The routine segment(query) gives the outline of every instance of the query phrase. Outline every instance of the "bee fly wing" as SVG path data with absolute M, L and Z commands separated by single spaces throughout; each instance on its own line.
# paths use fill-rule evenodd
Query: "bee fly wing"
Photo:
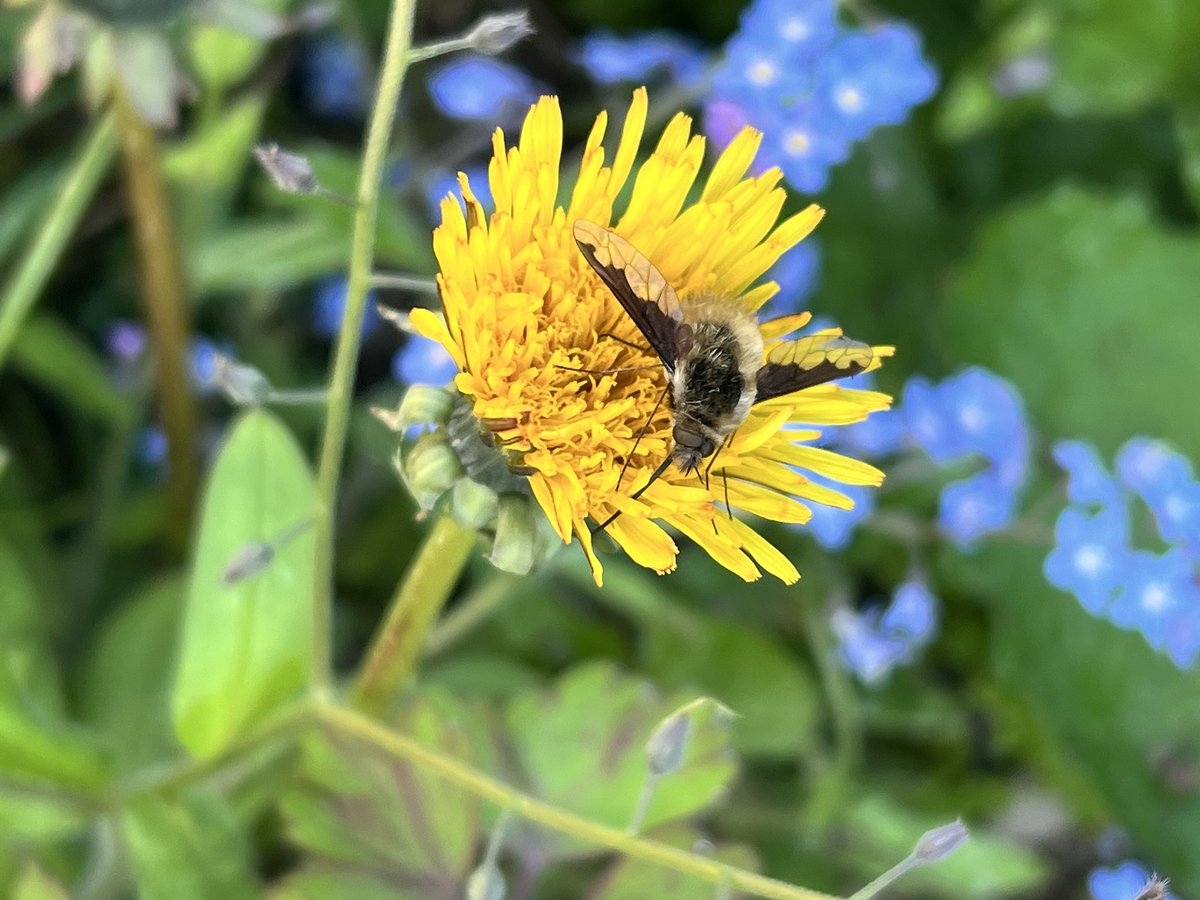
M 682 352 L 680 344 L 681 336 L 686 340 L 691 331 L 684 326 L 683 311 L 675 291 L 649 259 L 621 237 L 609 230 L 587 220 L 579 219 L 574 223 L 574 237 L 585 259 L 611 291 L 668 369 L 672 372 Z
M 837 379 L 853 376 L 869 369 L 876 358 L 875 350 L 867 344 L 845 337 L 836 331 L 828 331 L 777 344 L 767 353 L 767 361 L 757 373 L 756 402 L 767 400 Z

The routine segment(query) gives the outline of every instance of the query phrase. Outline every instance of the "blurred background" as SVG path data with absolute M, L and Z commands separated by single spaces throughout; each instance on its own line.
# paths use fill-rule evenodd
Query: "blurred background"
M 372 297 L 396 310 L 435 305 L 430 231 L 460 169 L 484 200 L 492 129 L 514 136 L 528 104 L 543 92 L 562 97 L 568 172 L 599 109 L 620 120 L 634 86 L 650 87 L 649 149 L 670 114 L 685 108 L 718 150 L 747 122 L 765 131 L 761 165 L 780 165 L 791 193 L 787 212 L 817 201 L 829 211 L 815 235 L 779 262 L 770 314 L 807 309 L 858 338 L 898 347 L 873 384 L 897 397 L 894 410 L 824 436 L 829 446 L 872 461 L 889 475 L 881 491 L 853 491 L 855 511 L 818 510 L 810 527 L 768 532 L 804 574 L 799 585 L 744 584 L 689 545 L 675 574 L 660 578 L 613 554 L 598 590 L 575 547 L 522 576 L 473 561 L 428 649 L 411 728 L 434 746 L 456 746 L 428 710 L 465 729 L 479 768 L 618 828 L 640 789 L 640 735 L 684 699 L 709 694 L 740 714 L 726 734 L 704 734 L 649 833 L 814 889 L 848 894 L 906 855 L 922 831 L 962 816 L 974 839 L 949 860 L 905 876 L 890 897 L 1133 899 L 1153 870 L 1171 878 L 1175 897 L 1200 897 L 1200 491 L 1191 462 L 1200 448 L 1194 393 L 1200 386 L 1200 6 L 1192 0 L 756 1 L 549 0 L 527 7 L 534 32 L 505 50 L 475 34 L 407 72 L 377 230 L 379 266 L 406 276 Z M 310 8 L 280 0 L 81 0 L 75 5 L 29 0 L 0 8 L 0 300 L 0 891 L 27 896 L 460 896 L 496 816 L 462 794 L 436 792 L 411 771 L 351 772 L 288 755 L 182 789 L 168 774 L 185 763 L 173 682 L 189 589 L 194 516 L 209 465 L 247 399 L 270 402 L 308 461 L 315 458 L 322 410 L 297 400 L 322 387 L 345 300 L 351 211 L 334 198 L 281 192 L 253 162 L 252 147 L 267 140 L 305 157 L 328 193 L 352 196 L 389 4 L 373 0 Z M 426 527 L 392 469 L 393 437 L 366 409 L 394 406 L 409 384 L 446 384 L 454 369 L 440 349 L 368 313 L 338 519 L 334 645 L 340 671 L 356 664 Z M 712 892 L 662 870 L 597 854 L 523 828 L 500 855 L 511 898 L 692 898 Z M 489 4 L 443 0 L 416 5 L 417 46 L 469 35 Z M 208 597 L 206 627 L 221 627 L 220 597 Z M 121 98 L 116 122 L 105 110 L 114 83 Z M 416 779 L 402 803 L 396 779 Z

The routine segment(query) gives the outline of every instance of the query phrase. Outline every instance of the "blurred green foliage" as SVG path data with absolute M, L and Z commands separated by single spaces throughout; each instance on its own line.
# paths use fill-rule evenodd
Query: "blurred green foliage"
M 680 702 L 710 695 L 739 713 L 727 728 L 699 721 L 680 772 L 662 779 L 648 813 L 650 836 L 719 861 L 847 895 L 907 854 L 922 831 L 963 815 L 976 835 L 956 857 L 900 881 L 895 897 L 1079 897 L 1104 832 L 1172 877 L 1178 897 L 1200 896 L 1200 682 L 1045 584 L 1040 565 L 1061 491 L 1048 463 L 1025 503 L 1035 540 L 964 554 L 924 541 L 944 608 L 943 634 L 924 659 L 880 688 L 864 689 L 838 668 L 825 614 L 830 597 L 869 598 L 898 582 L 908 562 L 904 548 L 873 531 L 833 559 L 800 533 L 774 533 L 806 576 L 797 588 L 742 583 L 688 548 L 675 575 L 659 579 L 613 557 L 604 591 L 595 589 L 574 549 L 529 578 L 506 581 L 477 560 L 456 593 L 462 607 L 492 589 L 488 614 L 429 655 L 419 683 L 388 723 L 427 746 L 574 813 L 623 829 L 644 787 L 644 740 Z M 135 461 L 136 429 L 153 419 L 148 371 L 117 380 L 102 345 L 109 322 L 138 317 L 129 212 L 114 176 L 94 197 L 0 374 L 0 703 L 0 892 L 19 898 L 400 897 L 459 897 L 498 819 L 495 808 L 442 776 L 323 728 L 286 742 L 289 704 L 304 690 L 311 656 L 312 535 L 297 536 L 254 578 L 224 589 L 222 571 L 249 543 L 269 541 L 311 513 L 318 412 L 308 407 L 234 413 L 220 399 L 203 398 L 214 450 L 192 548 L 180 559 L 165 542 L 162 474 Z M 1136 432 L 1165 437 L 1196 455 L 1200 268 L 1200 5 L 1191 0 L 990 0 L 949 6 L 931 0 L 895 0 L 871 11 L 906 18 L 925 35 L 945 87 L 911 122 L 873 136 L 839 172 L 825 197 L 823 280 L 811 306 L 900 351 L 879 379 L 894 390 L 906 376 L 983 363 L 1018 385 L 1042 437 L 1084 436 L 1108 452 Z M 229 344 L 279 386 L 309 387 L 323 380 L 329 347 L 311 329 L 311 283 L 346 266 L 352 210 L 324 199 L 281 195 L 249 162 L 254 144 L 274 139 L 307 156 L 325 187 L 351 196 L 358 170 L 360 124 L 311 119 L 297 100 L 303 34 L 269 42 L 208 26 L 190 28 L 180 51 L 198 96 L 163 145 L 197 331 Z M 364 409 L 397 400 L 387 363 L 401 336 L 368 335 L 340 508 L 335 639 L 339 671 L 353 668 L 424 531 L 389 468 L 391 439 Z M 11 276 L 59 189 L 89 117 L 69 79 L 30 109 L 0 102 L 0 266 Z M 567 39 L 591 28 L 684 27 L 715 48 L 734 24 L 740 4 L 572 0 L 537 8 L 541 33 L 511 55 L 563 93 L 570 140 L 578 140 L 597 107 L 625 102 L 588 85 L 563 53 Z M 694 898 L 712 890 L 686 876 L 513 821 L 502 854 L 513 897 Z M 426 209 L 413 185 L 385 188 L 378 225 L 379 266 L 433 275 Z M 397 162 L 428 170 L 444 147 L 481 138 L 436 120 L 414 70 L 399 114 Z M 376 54 L 386 3 L 347 0 L 334 27 Z M 458 1 L 421 11 L 417 31 L 430 40 L 468 24 L 480 10 Z M 936 491 L 897 477 L 882 503 L 928 520 Z M 13 73 L 29 9 L 0 9 L 0 68 Z M 1006 96 L 996 77 L 1027 58 L 1047 61 L 1045 82 Z M 428 296 L 381 290 L 391 305 L 428 304 Z

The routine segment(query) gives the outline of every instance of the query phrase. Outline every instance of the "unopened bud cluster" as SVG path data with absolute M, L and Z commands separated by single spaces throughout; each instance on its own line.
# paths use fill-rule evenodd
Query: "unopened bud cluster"
M 524 476 L 516 473 L 509 459 L 473 413 L 467 400 L 452 390 L 416 384 L 407 391 L 396 410 L 374 410 L 377 417 L 402 438 L 394 460 L 396 470 L 423 512 L 442 507 L 462 526 L 477 530 L 492 541 L 488 558 L 499 570 L 524 575 L 538 567 L 561 544 L 535 502 Z

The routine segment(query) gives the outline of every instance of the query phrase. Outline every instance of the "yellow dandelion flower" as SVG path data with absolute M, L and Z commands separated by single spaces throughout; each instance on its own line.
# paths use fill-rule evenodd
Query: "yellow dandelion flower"
M 565 206 L 559 203 L 562 121 L 557 97 L 543 97 L 529 110 L 516 147 L 507 147 L 498 128 L 488 177 L 496 210 L 487 216 L 464 175 L 458 176 L 467 209 L 448 196 L 433 238 L 444 317 L 420 309 L 411 315 L 415 329 L 445 346 L 460 368 L 454 384 L 527 478 L 534 496 L 563 542 L 578 538 L 599 584 L 603 575 L 589 526 L 621 513 L 605 530 L 635 562 L 663 574 L 675 569 L 678 549 L 668 527 L 699 544 L 719 563 L 749 581 L 760 577 L 760 567 L 790 584 L 800 577 L 790 560 L 733 511 L 785 523 L 805 523 L 812 503 L 851 509 L 847 496 L 811 481 L 806 472 L 851 485 L 879 485 L 883 474 L 871 465 L 811 445 L 824 425 L 848 425 L 890 405 L 888 395 L 825 384 L 757 403 L 725 447 L 710 480 L 671 467 L 636 500 L 631 497 L 671 451 L 672 412 L 662 400 L 667 378 L 645 339 L 577 247 L 572 225 L 580 219 L 606 226 L 646 255 L 682 298 L 701 293 L 730 297 L 747 310 L 756 310 L 779 289 L 773 282 L 753 286 L 780 256 L 812 231 L 824 212 L 815 205 L 777 223 L 785 198 L 778 169 L 747 175 L 762 135 L 747 128 L 722 152 L 697 199 L 687 202 L 704 160 L 704 138 L 691 133 L 691 118 L 679 113 L 667 125 L 656 148 L 634 172 L 647 114 L 647 92 L 635 91 L 611 165 L 605 165 L 606 113 L 600 113 L 584 147 L 577 177 Z M 810 319 L 803 314 L 761 323 L 766 353 Z M 632 176 L 627 207 L 613 225 L 614 205 Z

